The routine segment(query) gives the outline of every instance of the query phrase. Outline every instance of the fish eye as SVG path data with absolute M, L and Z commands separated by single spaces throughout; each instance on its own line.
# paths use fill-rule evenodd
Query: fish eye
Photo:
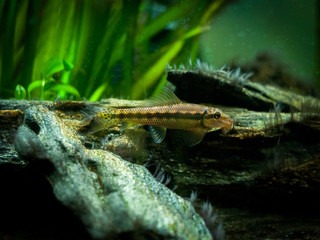
M 219 112 L 215 112 L 213 117 L 216 119 L 219 119 L 221 117 L 221 113 Z

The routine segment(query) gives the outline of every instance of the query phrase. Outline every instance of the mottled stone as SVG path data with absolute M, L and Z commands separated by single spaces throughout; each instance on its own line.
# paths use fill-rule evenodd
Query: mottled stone
M 17 134 L 17 150 L 21 156 L 29 156 L 34 154 L 34 158 L 50 161 L 54 168 L 48 177 L 53 187 L 53 191 L 59 200 L 81 218 L 93 238 L 111 237 L 124 232 L 134 232 L 142 229 L 154 232 L 163 238 L 190 239 L 212 239 L 212 238 L 202 219 L 195 211 L 191 204 L 160 183 L 142 166 L 130 163 L 107 151 L 86 149 L 82 144 L 75 131 L 69 128 L 52 112 L 45 107 L 35 106 L 25 110 L 26 119 L 32 119 L 40 128 L 39 133 L 29 132 L 36 144 L 30 144 L 45 148 L 46 156 L 42 154 L 44 150 L 37 151 L 27 143 L 21 135 Z M 21 131 L 25 131 L 26 126 L 21 126 Z M 27 151 L 23 150 L 23 146 L 31 149 Z

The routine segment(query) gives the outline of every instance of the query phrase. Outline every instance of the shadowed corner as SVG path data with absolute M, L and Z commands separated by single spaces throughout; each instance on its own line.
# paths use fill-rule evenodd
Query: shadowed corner
M 32 162 L 32 164 L 24 166 L 11 165 L 1 166 L 0 171 L 0 187 L 1 191 L 0 206 L 1 217 L 0 220 L 0 239 L 57 239 L 64 240 L 71 239 L 88 240 L 92 239 L 87 232 L 85 226 L 73 212 L 56 199 L 52 190 L 52 187 L 45 176 L 42 166 L 35 167 L 36 162 Z

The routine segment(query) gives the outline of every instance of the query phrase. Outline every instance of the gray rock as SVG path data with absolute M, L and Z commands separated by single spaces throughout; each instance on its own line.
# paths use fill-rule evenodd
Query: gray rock
M 135 232 L 141 230 L 152 232 L 166 239 L 212 239 L 212 238 L 202 219 L 195 211 L 191 204 L 160 183 L 142 166 L 125 161 L 118 156 L 105 150 L 86 149 L 77 136 L 76 132 L 64 124 L 60 118 L 43 106 L 33 106 L 25 111 L 25 119 L 33 119 L 35 125 L 39 125 L 38 134 L 30 130 L 27 130 L 27 126 L 20 126 L 16 140 L 16 149 L 21 156 L 31 158 L 49 160 L 54 167 L 48 178 L 53 187 L 54 194 L 62 203 L 71 209 L 84 223 L 93 238 L 99 238 L 113 237 L 125 232 Z M 31 141 L 24 141 L 29 137 Z M 21 131 L 27 133 L 20 135 Z

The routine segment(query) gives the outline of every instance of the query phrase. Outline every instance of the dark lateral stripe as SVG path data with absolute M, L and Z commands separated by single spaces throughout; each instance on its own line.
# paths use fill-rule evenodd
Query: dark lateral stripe
M 138 119 L 142 118 L 147 119 L 149 118 L 170 119 L 168 118 L 173 119 L 171 118 L 178 119 L 185 119 L 200 120 L 203 118 L 203 114 L 201 113 L 178 113 L 180 112 L 172 113 L 168 112 L 164 113 L 156 113 L 158 112 L 150 113 L 149 112 L 143 113 L 139 112 L 133 113 L 129 112 L 131 113 L 120 113 L 114 114 L 114 118 L 124 119 L 124 118 L 128 119 L 133 118 Z

